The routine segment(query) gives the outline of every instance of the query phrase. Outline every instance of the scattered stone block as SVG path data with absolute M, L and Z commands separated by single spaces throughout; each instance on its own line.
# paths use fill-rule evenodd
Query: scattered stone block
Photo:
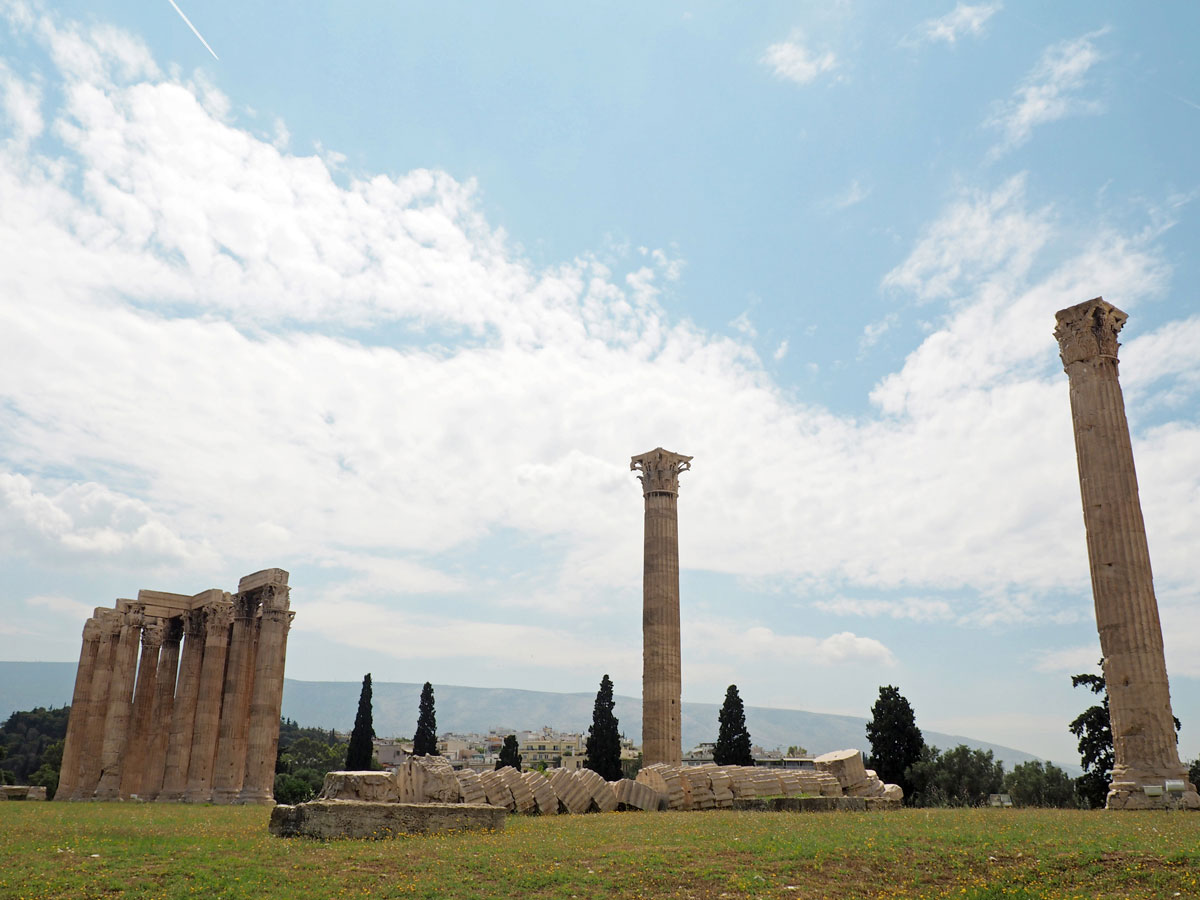
M 574 779 L 580 782 L 589 793 L 597 809 L 602 812 L 611 812 L 617 810 L 617 799 L 610 784 L 597 773 L 592 770 L 584 768 L 576 771 L 573 775 Z
M 628 810 L 657 811 L 666 804 L 660 794 L 644 783 L 628 779 L 622 779 L 612 784 L 619 810 Z
M 560 804 L 558 796 L 549 780 L 541 773 L 537 771 L 532 771 L 521 774 L 533 795 L 536 805 L 536 812 L 540 815 L 558 815 Z
M 815 758 L 814 763 L 817 769 L 828 773 L 836 777 L 842 788 L 846 789 L 867 779 L 866 771 L 861 751 L 854 749 L 847 749 L 827 753 Z
M 391 772 L 377 771 L 335 771 L 326 773 L 323 787 L 318 797 L 321 800 L 354 800 L 368 802 L 400 802 L 400 793 L 396 781 Z
M 549 770 L 546 774 L 562 805 L 569 814 L 583 814 L 589 812 L 592 806 L 592 798 L 590 790 L 581 782 L 572 777 L 572 773 L 565 769 L 558 768 Z
M 476 772 L 466 769 L 455 771 L 455 776 L 459 783 L 461 802 L 470 804 L 487 803 L 487 796 L 479 776 Z
M 294 806 L 280 805 L 273 809 L 269 825 L 270 834 L 280 837 L 306 837 L 323 840 L 336 839 L 387 839 L 395 836 L 455 831 L 498 831 L 504 828 L 505 811 L 497 806 L 473 804 L 422 804 L 336 800 L 318 800 Z
M 505 766 L 495 772 L 501 778 L 509 789 L 513 797 L 517 812 L 524 814 L 532 814 L 536 812 L 536 802 L 532 791 L 519 770 L 509 766 Z
M 489 804 L 502 807 L 511 812 L 516 810 L 516 803 L 508 786 L 497 770 L 481 772 L 479 776 L 487 797 Z

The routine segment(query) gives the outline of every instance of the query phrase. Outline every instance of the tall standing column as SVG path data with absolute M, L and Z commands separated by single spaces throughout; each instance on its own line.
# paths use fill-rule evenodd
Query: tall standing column
M 225 679 L 216 758 L 212 780 L 212 803 L 232 803 L 240 791 L 245 768 L 249 707 L 252 689 L 257 609 L 260 601 L 260 591 L 240 589 L 234 597 L 234 619 Z
M 143 605 L 130 601 L 123 601 L 126 606 L 113 668 L 101 755 L 100 775 L 94 794 L 95 799 L 115 799 L 119 797 L 122 766 L 128 740 L 138 648 L 143 620 Z
M 150 729 L 147 745 L 143 779 L 137 793 L 142 800 L 154 800 L 160 792 L 165 774 L 166 755 L 169 738 L 183 627 L 182 616 L 174 616 L 165 620 L 163 644 L 160 651 L 156 679 L 156 691 L 149 719 Z
M 249 715 L 247 747 L 244 778 L 238 799 L 239 803 L 270 803 L 273 799 L 273 787 L 282 698 L 287 635 L 290 625 L 288 572 L 278 569 L 267 570 L 271 580 L 260 589 L 262 610 Z M 239 591 L 246 590 L 245 585 L 251 575 L 239 585 Z
M 226 599 L 205 606 L 205 644 L 190 754 L 185 799 L 189 802 L 208 802 L 211 798 L 212 778 L 223 698 L 223 688 L 233 614 L 233 604 Z
M 165 624 L 161 618 L 147 617 L 143 625 L 142 636 L 142 648 L 133 700 L 129 737 L 123 757 L 120 784 L 120 796 L 124 798 L 140 794 L 148 753 L 148 744 L 150 740 L 150 719 L 157 690 L 157 675 L 160 651 L 165 635 Z
M 94 616 L 86 621 L 83 631 L 81 652 L 77 670 L 61 763 L 59 780 L 54 799 L 59 800 L 71 799 L 78 785 L 80 758 L 87 731 L 91 685 L 102 632 L 99 620 Z
M 643 764 L 664 763 L 676 765 L 681 764 L 681 675 L 677 498 L 679 473 L 690 469 L 691 458 L 659 448 L 632 458 L 631 470 L 640 471 L 645 505 L 643 600 Z
M 1200 800 L 1177 753 L 1161 630 L 1124 403 L 1118 379 L 1117 337 L 1128 315 L 1099 298 L 1057 312 L 1056 335 L 1068 380 L 1094 601 L 1110 708 L 1115 760 L 1106 808 L 1148 808 L 1176 804 L 1200 809 Z M 1153 784 L 1161 788 L 1167 779 L 1185 782 L 1183 798 L 1170 798 L 1167 792 L 1147 794 L 1144 788 Z
M 188 768 L 192 745 L 205 645 L 205 612 L 202 607 L 188 611 L 182 618 L 185 636 L 171 712 L 162 785 L 156 797 L 158 801 L 179 801 L 187 788 Z
M 68 799 L 92 799 L 100 773 L 103 742 L 113 670 L 124 618 L 122 614 L 113 609 L 97 608 L 95 613 L 101 632 L 89 695 L 87 724 L 79 760 L 76 786 Z

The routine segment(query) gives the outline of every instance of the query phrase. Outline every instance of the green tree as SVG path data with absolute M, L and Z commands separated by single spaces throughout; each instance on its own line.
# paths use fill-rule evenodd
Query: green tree
M 789 745 L 785 755 L 790 758 L 803 758 L 808 757 L 808 750 L 804 747 L 800 745 Z
M 620 735 L 618 721 L 613 712 L 615 704 L 613 696 L 613 685 L 608 675 L 604 673 L 594 704 L 592 724 L 589 728 L 585 746 L 586 758 L 585 767 L 597 772 L 607 781 L 616 781 L 622 778 L 620 754 Z
M 495 765 L 495 770 L 508 766 L 520 771 L 522 767 L 522 758 L 519 752 L 519 742 L 515 735 L 508 735 L 504 739 L 499 756 Z
M 367 673 L 363 680 L 355 721 L 346 752 L 345 768 L 350 771 L 360 771 L 372 769 L 373 741 L 375 735 L 373 727 L 371 674 Z
M 1044 765 L 1039 761 L 1030 761 L 1018 765 L 1003 777 L 1003 790 L 1010 795 L 1016 806 L 1070 808 L 1078 805 L 1075 789 L 1075 781 L 1062 769 L 1047 761 Z
M 57 789 L 62 762 L 62 754 L 66 739 L 61 739 L 49 745 L 43 754 L 39 768 L 28 776 L 28 783 L 32 785 L 39 785 L 47 788 L 47 799 L 53 799 Z
M 1200 756 L 1197 756 L 1196 760 L 1191 763 L 1189 770 L 1189 781 L 1195 786 L 1200 786 Z
M 11 783 L 28 784 L 32 775 L 43 765 L 43 759 L 49 747 L 56 742 L 65 739 L 70 707 L 54 708 L 37 707 L 31 710 L 13 712 L 0 728 L 0 745 L 6 752 L 3 778 Z
M 1068 725 L 1070 732 L 1075 735 L 1084 773 L 1076 781 L 1076 791 L 1081 800 L 1091 808 L 1104 807 L 1114 759 L 1109 703 L 1104 675 L 1085 673 L 1071 676 L 1072 686 L 1078 687 L 1082 685 L 1101 697 L 1101 703 L 1087 708 Z
M 713 755 L 714 762 L 719 765 L 753 766 L 754 762 L 751 749 L 751 738 L 746 726 L 744 708 L 736 685 L 730 685 L 727 690 L 723 704 L 719 712 L 719 732 Z
M 992 751 L 981 751 L 962 744 L 942 754 L 936 747 L 924 746 L 920 759 L 909 768 L 908 774 L 913 786 L 912 804 L 922 806 L 980 806 L 986 804 L 989 794 L 1001 792 L 1004 775 L 1002 764 L 994 759 Z
M 431 683 L 427 682 L 423 685 L 419 703 L 419 713 L 416 731 L 414 737 L 414 748 L 413 752 L 415 756 L 424 756 L 437 755 L 436 717 L 434 705 L 434 693 Z
M 880 686 L 878 698 L 872 708 L 872 716 L 866 726 L 866 735 L 873 749 L 866 763 L 884 782 L 897 784 L 903 789 L 906 803 L 911 803 L 914 786 L 908 774 L 909 768 L 920 760 L 925 745 L 922 734 L 915 722 L 915 714 L 908 700 L 901 694 L 896 686 Z

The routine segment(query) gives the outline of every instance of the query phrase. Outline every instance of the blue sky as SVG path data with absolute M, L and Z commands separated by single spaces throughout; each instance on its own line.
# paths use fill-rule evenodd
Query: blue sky
M 1055 310 L 1100 295 L 1128 311 L 1122 369 L 1184 757 L 1200 754 L 1200 610 L 1193 550 L 1200 517 L 1200 302 L 1196 301 L 1200 116 L 1199 10 L 1192 4 L 863 3 L 730 5 L 364 4 L 181 3 L 217 60 L 166 1 L 0 5 L 0 658 L 73 660 L 87 610 L 146 588 L 194 593 L 270 565 L 291 570 L 296 618 L 287 665 L 292 678 L 421 681 L 586 692 L 608 671 L 622 694 L 640 693 L 641 496 L 628 457 L 660 445 L 696 457 L 680 493 L 684 699 L 716 703 L 733 681 L 747 703 L 866 715 L 881 684 L 898 684 L 924 725 L 1074 761 L 1067 723 L 1088 701 L 1068 680 L 1098 659 L 1065 380 L 1052 336 Z

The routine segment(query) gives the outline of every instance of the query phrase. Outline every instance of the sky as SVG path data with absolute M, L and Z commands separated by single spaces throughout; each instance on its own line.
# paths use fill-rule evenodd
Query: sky
M 695 457 L 679 494 L 683 699 L 717 704 L 733 682 L 747 704 L 867 716 L 881 685 L 898 685 L 923 727 L 1007 745 L 1063 762 L 1078 760 L 1067 723 L 1091 701 L 1069 681 L 1099 660 L 1066 384 L 1053 335 L 1055 311 L 1100 295 L 1127 312 L 1121 365 L 1183 758 L 1200 755 L 1200 610 L 1195 553 L 1200 520 L 1200 262 L 1200 55 L 1200 6 L 1189 3 L 768 3 L 559 4 L 178 2 L 0 2 L 0 659 L 75 661 L 88 612 L 144 588 L 192 594 L 274 565 L 292 573 L 289 677 L 592 691 L 607 672 L 620 694 L 640 695 L 642 498 L 629 458 L 658 446 Z

